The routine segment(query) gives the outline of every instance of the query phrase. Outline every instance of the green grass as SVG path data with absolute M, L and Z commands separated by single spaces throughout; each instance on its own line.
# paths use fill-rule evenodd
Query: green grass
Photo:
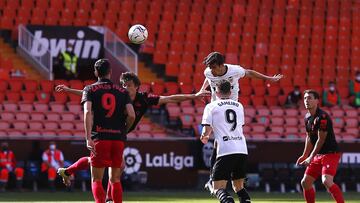
M 127 203 L 189 203 L 215 203 L 219 202 L 213 197 L 211 197 L 205 192 L 195 192 L 183 191 L 173 192 L 175 191 L 168 192 L 164 191 L 156 192 L 150 192 L 124 192 L 124 202 Z M 62 192 L 51 193 L 45 192 L 29 192 L 21 193 L 7 192 L 5 193 L 0 193 L 0 202 L 53 202 L 57 203 L 64 202 L 73 202 L 71 203 L 80 202 L 93 202 L 92 195 L 90 192 L 83 193 L 81 192 L 72 192 L 74 193 Z M 304 202 L 301 194 L 295 193 L 284 194 L 274 193 L 267 194 L 259 192 L 251 192 L 252 201 L 257 203 L 294 202 Z M 360 203 L 360 193 L 353 192 L 345 193 L 346 203 Z M 317 195 L 316 202 L 334 202 L 329 194 L 325 192 L 319 192 Z

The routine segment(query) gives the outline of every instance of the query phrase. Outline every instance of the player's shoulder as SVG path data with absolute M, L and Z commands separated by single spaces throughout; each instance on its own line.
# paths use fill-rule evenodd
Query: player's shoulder
M 225 64 L 223 65 L 227 66 L 229 71 L 235 71 L 240 69 L 244 69 L 242 66 L 234 64 Z
M 329 114 L 325 111 L 319 108 L 318 111 L 318 115 L 319 119 L 326 119 L 330 118 Z

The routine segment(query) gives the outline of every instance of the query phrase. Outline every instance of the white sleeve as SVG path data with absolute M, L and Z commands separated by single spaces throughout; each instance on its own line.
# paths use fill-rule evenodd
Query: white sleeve
M 241 107 L 241 123 L 242 121 L 241 125 L 244 125 L 245 123 L 244 109 L 242 105 L 240 103 Z
M 207 105 L 206 106 L 203 113 L 202 121 L 202 125 L 208 125 L 212 126 L 212 117 L 210 105 L 209 104 Z
M 239 73 L 240 78 L 243 78 L 245 75 L 246 70 L 245 72 L 245 70 L 242 66 L 238 65 L 237 70 L 238 75 Z
M 62 152 L 60 152 L 60 161 L 64 161 L 64 157 Z

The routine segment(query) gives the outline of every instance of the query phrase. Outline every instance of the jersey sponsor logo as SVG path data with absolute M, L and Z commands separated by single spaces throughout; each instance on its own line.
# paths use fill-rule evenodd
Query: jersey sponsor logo
M 126 164 L 125 170 L 124 170 L 126 174 L 131 174 L 139 171 L 142 163 L 142 158 L 138 149 L 129 147 L 128 147 L 124 149 L 124 156 L 125 166 Z
M 242 140 L 242 137 L 236 136 L 223 136 L 223 141 L 226 142 L 224 141 L 235 140 Z

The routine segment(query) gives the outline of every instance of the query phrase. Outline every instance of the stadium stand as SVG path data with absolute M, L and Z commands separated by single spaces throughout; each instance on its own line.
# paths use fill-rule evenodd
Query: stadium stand
M 299 137 L 302 132 L 301 128 L 280 129 L 282 125 L 296 126 L 301 123 L 304 113 L 303 109 L 282 109 L 287 93 L 292 90 L 292 86 L 297 85 L 303 90 L 309 87 L 322 91 L 329 81 L 335 79 L 345 106 L 327 110 L 333 115 L 334 123 L 340 138 L 346 140 L 353 138 L 358 138 L 359 124 L 357 119 L 359 111 L 346 105 L 348 93 L 347 84 L 349 80 L 360 67 L 358 62 L 360 41 L 358 37 L 359 32 L 360 4 L 356 1 L 325 0 L 315 1 L 288 1 L 284 0 L 264 1 L 229 0 L 221 1 L 188 0 L 174 1 L 156 0 L 152 1 L 144 0 L 139 1 L 131 0 L 122 1 L 78 0 L 22 0 L 4 1 L 0 4 L 1 21 L 0 30 L 10 30 L 13 41 L 17 39 L 17 24 L 71 25 L 104 25 L 118 34 L 123 41 L 128 42 L 127 29 L 131 25 L 139 22 L 148 28 L 150 36 L 139 53 L 152 56 L 153 70 L 170 82 L 155 81 L 143 84 L 141 90 L 161 95 L 180 93 L 188 93 L 199 90 L 204 78 L 202 60 L 210 51 L 215 50 L 223 52 L 228 63 L 238 63 L 245 67 L 270 74 L 281 73 L 287 76 L 277 84 L 269 84 L 256 80 L 241 80 L 240 100 L 246 107 L 249 126 L 248 133 L 263 133 L 263 138 L 278 137 L 278 133 L 286 137 Z M 80 98 L 62 93 L 55 93 L 53 89 L 55 84 L 66 84 L 71 87 L 80 89 L 90 82 L 77 80 L 65 81 L 55 81 L 39 80 L 39 76 L 20 59 L 1 38 L 0 43 L 0 78 L 2 78 L 0 88 L 0 99 L 3 103 L 2 110 L 15 112 L 31 112 L 31 118 L 42 119 L 34 111 L 46 113 L 50 111 L 71 112 L 76 114 L 64 119 L 77 121 L 81 120 L 81 106 L 77 105 Z M 189 128 L 198 124 L 203 105 L 198 106 L 199 102 L 195 101 L 190 104 L 196 108 L 174 105 L 165 107 L 171 124 L 178 127 Z M 26 78 L 9 82 L 12 69 L 20 69 L 26 73 Z M 254 128 L 259 123 L 262 127 Z M 342 115 L 348 116 L 341 120 Z

